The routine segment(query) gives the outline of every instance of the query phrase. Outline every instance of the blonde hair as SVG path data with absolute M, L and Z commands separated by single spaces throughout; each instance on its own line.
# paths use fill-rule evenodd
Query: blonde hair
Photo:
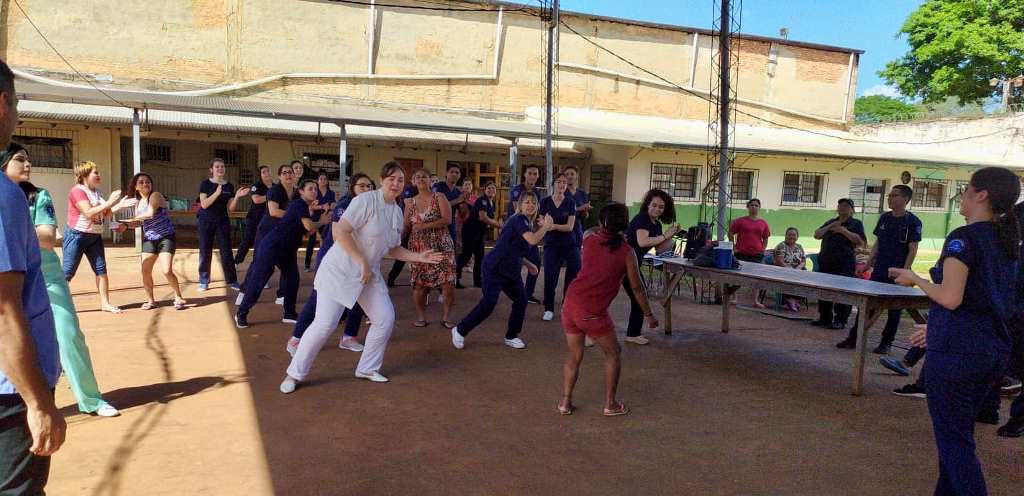
M 539 213 L 539 205 L 540 201 L 538 195 L 531 191 L 525 191 L 521 196 L 519 200 L 516 204 L 516 212 L 525 216 L 527 215 L 523 210 L 523 202 L 528 198 L 533 200 L 537 204 L 538 208 L 533 214 L 532 216 L 528 216 L 531 226 L 535 221 Z
M 84 184 L 85 178 L 98 168 L 97 164 L 91 161 L 80 161 L 75 165 L 73 170 L 77 184 Z

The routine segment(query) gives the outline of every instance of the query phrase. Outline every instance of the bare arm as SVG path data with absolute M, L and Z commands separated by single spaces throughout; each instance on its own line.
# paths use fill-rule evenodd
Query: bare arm
M 648 248 L 659 245 L 669 239 L 677 233 L 679 229 L 678 227 L 673 225 L 668 228 L 664 234 L 652 237 L 649 234 L 649 230 L 643 229 L 637 229 L 636 233 L 637 243 L 641 248 Z
M 531 246 L 535 246 L 541 242 L 547 232 L 551 230 L 552 222 L 550 216 L 545 215 L 540 228 L 536 231 L 528 231 L 523 233 L 523 237 Z
M 908 254 L 904 266 L 905 269 L 912 269 L 912 267 L 917 255 L 919 243 L 917 242 L 912 242 L 908 244 Z
M 228 212 L 233 212 L 237 205 L 239 199 L 248 195 L 251 189 L 248 188 L 238 188 L 235 194 L 230 200 L 227 206 Z
M 81 214 L 87 217 L 94 217 L 105 213 L 118 203 L 121 197 L 121 190 L 117 190 L 112 192 L 109 198 L 101 204 L 95 206 L 91 206 L 88 200 L 82 200 L 75 203 L 76 208 L 79 210 Z
M 200 200 L 200 204 L 201 208 L 206 209 L 213 205 L 217 200 L 222 193 L 222 185 L 218 183 L 217 187 L 213 193 L 209 195 L 201 192 L 199 196 Z
M 0 369 L 13 384 L 26 403 L 29 428 L 33 438 L 32 453 L 42 456 L 47 456 L 57 451 L 64 441 L 66 425 L 56 407 L 48 383 L 43 375 L 36 358 L 36 350 L 30 334 L 29 324 L 25 317 L 22 305 L 22 290 L 25 274 L 21 272 L 2 272 L 0 276 L 0 295 L 4 295 L 0 300 Z
M 434 193 L 436 199 L 442 216 L 438 219 L 430 222 L 422 222 L 413 224 L 412 228 L 416 231 L 431 229 L 435 229 L 445 227 L 451 224 L 451 206 L 444 197 L 444 196 L 438 193 Z
M 786 266 L 783 255 L 783 250 L 776 248 L 773 253 L 772 262 L 773 260 L 774 265 L 782 267 Z
M 644 316 L 649 318 L 653 316 L 647 297 L 646 290 L 639 273 L 639 269 L 635 253 L 631 249 L 626 258 L 626 274 L 629 281 L 630 287 L 637 302 L 643 312 Z
M 56 234 L 57 230 L 55 225 L 43 224 L 45 225 L 36 225 L 35 229 L 39 243 L 39 247 L 42 249 L 54 249 L 57 245 L 57 241 Z
M 281 218 L 285 215 L 285 210 L 280 208 L 279 203 L 270 199 L 267 203 L 267 213 L 273 217 L 277 218 Z
M 854 244 L 854 247 L 860 247 L 865 244 L 865 240 L 855 233 L 844 227 L 840 226 L 837 232 L 838 232 L 845 237 L 852 243 Z
M 262 195 L 254 194 L 254 193 L 250 195 L 250 199 L 253 204 L 262 204 L 266 202 L 267 201 L 267 197 L 266 195 Z
M 956 258 L 946 258 L 943 264 L 943 281 L 940 285 L 933 283 L 919 276 L 909 269 L 890 269 L 889 275 L 895 278 L 895 283 L 907 286 L 917 285 L 933 301 L 949 310 L 955 310 L 962 304 L 969 270 L 968 266 Z
M 813 235 L 814 239 L 821 240 L 826 233 L 830 231 L 835 222 L 833 222 L 821 227 L 816 230 Z

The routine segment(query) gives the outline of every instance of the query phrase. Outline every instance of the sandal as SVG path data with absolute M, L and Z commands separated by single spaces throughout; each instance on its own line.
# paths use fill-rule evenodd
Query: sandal
M 451 323 L 450 321 L 444 320 L 441 325 L 447 329 L 452 329 L 456 327 L 456 324 Z
M 415 322 L 414 322 L 413 326 L 415 327 L 422 328 L 427 326 L 428 322 L 424 320 L 419 320 Z
M 611 409 L 605 408 L 602 414 L 607 417 L 621 416 L 629 413 L 629 409 L 622 402 L 618 402 L 616 407 Z
M 175 310 L 184 310 L 186 307 L 186 303 L 188 303 L 184 300 L 178 300 L 174 301 L 173 306 Z
M 153 309 L 156 305 L 154 302 L 144 302 L 140 307 L 141 310 L 149 310 Z
M 563 407 L 562 405 L 558 405 L 557 409 L 560 415 L 566 416 L 571 415 L 576 411 L 576 407 L 570 403 L 567 407 Z

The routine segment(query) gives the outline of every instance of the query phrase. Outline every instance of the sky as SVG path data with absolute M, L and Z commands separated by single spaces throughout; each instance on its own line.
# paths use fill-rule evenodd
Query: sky
M 894 89 L 886 86 L 877 73 L 889 61 L 904 55 L 908 48 L 905 38 L 895 37 L 907 16 L 921 4 L 922 0 L 744 0 L 742 14 L 742 32 L 764 36 L 779 37 L 779 27 L 789 28 L 789 39 L 864 50 L 859 63 L 857 91 L 858 96 L 878 94 L 898 96 Z M 699 28 L 710 28 L 713 17 L 711 0 L 561 0 L 562 9 L 572 11 Z

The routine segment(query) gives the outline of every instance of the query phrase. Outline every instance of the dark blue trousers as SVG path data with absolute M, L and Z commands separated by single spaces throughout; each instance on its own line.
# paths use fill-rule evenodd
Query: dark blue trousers
M 490 316 L 497 304 L 499 294 L 503 292 L 512 300 L 512 309 L 508 320 L 508 324 L 505 339 L 515 339 L 521 331 L 526 312 L 527 298 L 521 277 L 508 277 L 486 270 L 483 278 L 482 295 L 481 299 L 468 315 L 462 319 L 457 326 L 459 333 L 463 336 L 467 336 L 473 329 Z
M 293 337 L 297 338 L 301 338 L 308 327 L 313 321 L 315 316 L 317 297 L 317 292 L 314 288 L 300 313 L 293 330 Z M 344 336 L 356 337 L 365 314 L 360 305 L 357 302 L 351 311 L 347 310 L 343 313 L 340 320 L 345 320 L 346 324 L 344 330 Z
M 540 269 L 542 265 L 540 251 L 537 246 L 532 246 L 525 258 Z M 535 287 L 538 279 L 538 275 L 528 274 L 526 278 L 525 289 L 528 298 L 533 297 L 535 291 Z
M 473 258 L 473 279 L 475 287 L 482 287 L 482 263 L 485 252 L 485 233 L 481 230 L 472 228 L 468 225 L 464 225 L 462 232 L 462 250 L 457 259 L 456 267 L 457 281 L 461 281 L 462 271 L 468 264 L 470 258 Z
M 236 254 L 234 259 L 235 265 L 239 265 L 243 263 L 248 253 L 257 243 L 257 235 L 258 227 L 262 216 L 253 216 L 246 219 L 243 237 L 237 249 Z
M 265 237 L 255 252 L 253 261 L 245 278 L 244 294 L 242 302 L 237 311 L 239 315 L 245 316 L 258 300 L 264 287 L 272 276 L 275 266 L 281 272 L 279 292 L 283 292 L 285 316 L 294 316 L 296 312 L 296 302 L 300 279 L 296 258 L 297 248 L 293 246 L 284 246 L 283 243 L 277 243 L 272 237 Z
M 199 217 L 198 222 L 199 248 L 199 274 L 200 284 L 210 284 L 210 270 L 213 246 L 216 240 L 220 257 L 220 261 L 226 284 L 238 283 L 231 246 L 231 227 L 229 219 L 211 220 Z
M 1010 325 L 1013 341 L 1012 345 L 1013 347 L 1011 361 L 1011 372 L 1018 379 L 1024 380 L 1024 314 L 1016 318 Z M 1012 404 L 1010 410 L 1011 418 L 1024 418 L 1024 390 L 1022 390 Z
M 558 246 L 545 246 L 543 257 L 544 277 L 544 296 L 543 303 L 546 311 L 554 311 L 555 294 L 561 269 L 564 264 L 566 268 L 565 278 L 563 288 L 563 299 L 566 291 L 581 269 L 580 251 L 574 244 Z
M 971 355 L 929 350 L 922 373 L 926 376 L 925 385 L 929 412 L 931 416 L 938 452 L 940 473 L 935 492 L 936 496 L 953 495 L 987 495 L 985 479 L 976 452 L 974 437 L 975 420 L 994 385 L 998 384 L 1004 372 L 1008 356 Z

